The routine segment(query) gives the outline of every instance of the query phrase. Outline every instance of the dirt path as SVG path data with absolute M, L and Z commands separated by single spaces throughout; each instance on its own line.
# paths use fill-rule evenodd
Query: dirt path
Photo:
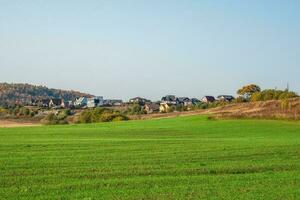
M 0 128 L 4 128 L 19 127 L 26 127 L 37 126 L 41 126 L 41 124 L 36 122 L 20 122 L 16 121 L 4 120 L 0 120 Z

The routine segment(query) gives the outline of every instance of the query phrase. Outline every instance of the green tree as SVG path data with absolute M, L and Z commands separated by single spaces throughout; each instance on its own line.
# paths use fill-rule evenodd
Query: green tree
M 260 92 L 261 90 L 261 89 L 258 85 L 252 84 L 248 85 L 247 85 L 238 90 L 237 93 L 238 94 L 245 97 L 246 99 L 250 99 L 253 94 L 257 92 Z

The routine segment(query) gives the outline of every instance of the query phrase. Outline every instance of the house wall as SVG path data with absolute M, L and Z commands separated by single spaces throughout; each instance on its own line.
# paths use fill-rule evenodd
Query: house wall
M 159 108 L 159 111 L 162 112 L 168 112 L 170 110 L 170 106 L 167 104 L 161 104 Z

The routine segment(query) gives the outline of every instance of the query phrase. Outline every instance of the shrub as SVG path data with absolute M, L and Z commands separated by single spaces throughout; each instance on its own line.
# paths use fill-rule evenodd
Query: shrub
M 280 100 L 289 98 L 293 98 L 298 96 L 295 92 L 287 91 L 288 90 L 284 91 L 280 90 L 269 89 L 267 90 L 262 90 L 264 91 L 254 93 L 251 98 L 251 101 L 259 101 L 276 100 Z
M 203 102 L 201 102 L 197 104 L 197 108 L 203 109 L 207 109 L 208 108 L 208 104 Z
M 167 111 L 168 112 L 174 112 L 176 110 L 176 106 L 174 105 L 172 105 L 172 107 L 171 105 Z
M 86 110 L 84 111 L 80 114 L 79 121 L 81 123 L 90 123 L 94 122 L 92 119 L 92 113 L 90 111 Z
M 19 109 L 17 114 L 21 116 L 26 116 L 30 115 L 30 110 L 27 108 L 23 107 Z
M 102 122 L 119 121 L 128 120 L 127 116 L 123 115 L 118 112 L 111 109 L 103 108 L 96 108 L 92 109 L 88 109 L 82 112 L 79 117 L 79 123 L 89 123 Z
M 180 112 L 185 111 L 189 110 L 188 109 L 188 107 L 180 104 L 181 105 L 177 105 L 175 108 L 175 110 Z
M 68 115 L 63 111 L 56 114 L 52 113 L 48 114 L 45 118 L 41 120 L 42 123 L 48 125 L 64 124 L 68 124 L 68 123 L 67 119 L 66 119 Z
M 282 99 L 281 102 L 281 107 L 283 110 L 287 110 L 290 109 L 291 106 L 288 100 L 289 99 Z
M 134 104 L 128 108 L 128 109 L 124 112 L 129 114 L 132 115 L 137 115 L 144 114 L 148 113 L 144 110 L 144 107 L 139 105 L 140 104 Z
M 59 121 L 54 113 L 51 113 L 49 114 L 41 121 L 43 124 L 50 125 L 58 124 Z
M 290 98 L 298 97 L 298 95 L 294 92 L 290 91 L 286 91 L 282 93 L 281 93 L 279 97 L 280 100 Z
M 263 97 L 262 99 L 262 93 L 260 92 L 255 92 L 251 97 L 251 101 L 262 101 Z
M 108 122 L 112 121 L 115 117 L 115 115 L 111 113 L 103 113 L 100 117 L 100 121 L 103 122 Z
M 114 121 L 124 121 L 128 120 L 128 117 L 124 115 L 118 114 L 117 116 L 116 114 L 113 120 Z
M 3 114 L 7 114 L 8 111 L 6 110 L 8 109 L 2 108 L 0 106 L 0 115 Z
M 65 112 L 59 112 L 58 116 L 57 114 L 57 119 L 59 120 L 63 120 L 67 118 L 68 116 L 69 115 Z
M 245 97 L 240 96 L 233 100 L 233 103 L 240 103 L 247 102 L 247 99 L 243 98 Z

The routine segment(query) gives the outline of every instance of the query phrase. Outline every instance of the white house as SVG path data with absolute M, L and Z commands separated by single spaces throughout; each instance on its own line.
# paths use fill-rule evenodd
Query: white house
M 96 107 L 102 106 L 104 105 L 104 101 L 102 96 L 96 96 L 98 97 L 87 98 L 87 107 L 91 108 Z
M 79 97 L 81 98 L 77 98 L 74 103 L 74 106 L 77 107 L 83 107 L 87 106 L 87 97 Z

